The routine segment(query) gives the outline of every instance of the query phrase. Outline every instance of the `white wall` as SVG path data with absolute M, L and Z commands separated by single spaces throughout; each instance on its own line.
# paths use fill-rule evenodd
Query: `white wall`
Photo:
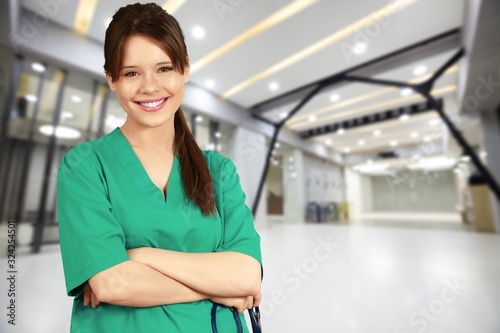
M 265 139 L 264 135 L 238 126 L 233 133 L 232 138 L 232 145 L 229 149 L 228 157 L 232 159 L 236 166 L 239 175 L 242 188 L 247 197 L 246 202 L 251 210 L 255 200 L 260 179 L 264 167 L 266 154 Z M 266 225 L 266 188 L 264 186 L 261 196 L 258 210 L 255 219 L 256 225 Z
M 283 155 L 283 176 L 284 198 L 284 223 L 303 223 L 305 219 L 305 210 L 306 206 L 305 195 L 305 190 L 304 173 L 305 167 L 303 153 L 297 149 L 293 149 Z
M 346 190 L 345 192 L 346 200 L 349 204 L 349 216 L 355 218 L 359 218 L 366 213 L 372 212 L 372 198 L 371 181 L 368 177 L 354 171 L 349 168 L 344 168 L 344 174 L 346 185 Z
M 343 174 L 342 167 L 328 161 L 322 160 L 310 155 L 304 155 L 306 196 L 305 198 L 307 202 L 315 201 L 316 202 L 342 202 L 345 198 L 344 192 L 345 182 Z
M 458 196 L 457 181 L 454 173 L 450 170 L 446 171 L 420 172 L 412 172 L 406 180 L 398 184 L 389 184 L 390 176 L 374 176 L 370 177 L 372 189 L 371 190 L 371 195 L 373 199 L 373 212 L 382 212 L 411 213 L 415 212 L 426 213 L 453 213 L 457 212 L 457 206 L 459 203 Z

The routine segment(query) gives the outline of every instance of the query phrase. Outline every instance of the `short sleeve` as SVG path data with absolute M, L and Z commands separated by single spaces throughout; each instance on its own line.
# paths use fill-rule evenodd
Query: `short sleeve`
M 223 241 L 218 250 L 219 252 L 228 251 L 240 252 L 248 255 L 254 258 L 262 265 L 262 260 L 260 242 L 260 237 L 256 230 L 255 230 L 252 213 L 245 203 L 246 196 L 242 190 L 236 168 L 231 159 L 226 159 L 223 165 L 221 186 L 224 230 Z
M 81 293 L 83 285 L 89 278 L 106 269 L 129 259 L 124 244 L 124 234 L 121 226 L 113 215 L 111 205 L 106 195 L 106 188 L 102 168 L 94 161 L 88 158 L 84 159 L 72 159 L 72 154 L 76 154 L 73 149 L 63 159 L 59 169 L 57 185 L 58 215 L 61 251 L 67 292 L 68 296 L 76 296 Z M 79 163 L 70 163 L 77 160 Z

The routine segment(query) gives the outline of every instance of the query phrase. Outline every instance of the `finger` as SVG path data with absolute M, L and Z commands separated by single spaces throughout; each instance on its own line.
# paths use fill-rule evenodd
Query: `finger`
M 254 307 L 256 307 L 260 305 L 261 301 L 261 294 L 259 293 L 258 295 L 254 297 L 253 304 Z
M 248 297 L 247 298 L 247 309 L 249 309 L 253 308 L 254 301 L 254 297 L 250 296 Z
M 98 304 L 99 301 L 96 296 L 94 292 L 91 292 L 91 299 L 92 307 L 95 308 L 99 305 Z
M 85 306 L 89 305 L 90 297 L 90 287 L 88 283 L 86 283 L 84 287 L 83 298 L 84 296 L 84 306 Z
M 94 293 L 95 300 L 97 301 L 95 301 L 96 307 L 101 304 L 101 302 Z

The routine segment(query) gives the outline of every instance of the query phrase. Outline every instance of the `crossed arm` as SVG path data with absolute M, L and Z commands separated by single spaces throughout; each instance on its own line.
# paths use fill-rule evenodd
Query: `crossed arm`
M 257 260 L 245 254 L 233 252 L 199 253 L 186 253 L 153 248 L 139 248 L 127 251 L 131 259 L 107 269 L 97 274 L 90 279 L 84 290 L 84 305 L 92 304 L 95 308 L 100 302 L 118 305 L 140 307 L 152 306 L 196 301 L 206 299 L 229 306 L 234 306 L 241 312 L 245 309 L 259 304 L 260 300 L 261 265 Z

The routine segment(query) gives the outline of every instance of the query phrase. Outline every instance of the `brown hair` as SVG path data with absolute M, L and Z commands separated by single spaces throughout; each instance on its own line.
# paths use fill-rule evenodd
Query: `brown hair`
M 158 42 L 171 59 L 174 70 L 183 74 L 189 65 L 188 56 L 183 33 L 176 19 L 155 3 L 143 4 L 137 3 L 120 8 L 115 14 L 106 32 L 104 47 L 105 62 L 104 67 L 106 73 L 113 81 L 117 81 L 119 77 L 119 71 L 122 65 L 125 41 L 134 34 L 148 37 Z M 188 127 L 181 108 L 175 113 L 174 124 L 175 131 L 174 148 L 180 163 L 185 191 L 188 199 L 196 204 L 206 216 L 215 213 L 215 205 L 212 178 L 203 154 Z

